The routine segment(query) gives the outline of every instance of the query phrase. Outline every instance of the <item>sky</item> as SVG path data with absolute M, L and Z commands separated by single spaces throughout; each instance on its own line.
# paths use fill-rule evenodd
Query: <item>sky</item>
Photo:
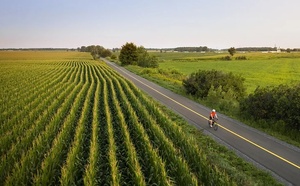
M 0 48 L 75 48 L 83 46 L 98 45 L 108 48 L 120 48 L 128 42 L 132 42 L 138 46 L 143 46 L 147 48 L 167 48 L 197 46 L 205 46 L 209 48 L 222 49 L 232 47 L 269 47 L 292 48 L 300 48 L 300 0 L 294 0 L 168 0 L 43 0 L 0 0 Z

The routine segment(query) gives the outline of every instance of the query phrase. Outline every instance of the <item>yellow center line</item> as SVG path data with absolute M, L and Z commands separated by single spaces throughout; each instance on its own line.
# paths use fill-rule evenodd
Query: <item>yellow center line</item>
M 300 169 L 300 166 L 280 156 L 265 148 L 259 145 L 244 137 L 234 132 L 223 126 L 219 125 L 220 127 L 236 136 L 242 139 L 255 146 L 263 150 L 276 157 L 295 167 L 299 169 Z
M 300 166 L 280 156 L 265 148 L 244 137 L 223 126 L 218 123 L 219 127 L 223 128 L 223 129 L 232 134 L 240 138 L 253 145 L 270 154 L 293 166 L 299 169 L 300 169 Z M 188 110 L 201 117 L 205 119 L 209 119 L 208 118 L 195 111 L 188 107 L 173 99 L 157 90 L 150 86 L 139 80 L 133 76 L 129 74 L 125 71 L 116 66 L 121 71 L 129 76 L 142 84 L 147 87 L 151 89 L 159 94 L 172 101 Z

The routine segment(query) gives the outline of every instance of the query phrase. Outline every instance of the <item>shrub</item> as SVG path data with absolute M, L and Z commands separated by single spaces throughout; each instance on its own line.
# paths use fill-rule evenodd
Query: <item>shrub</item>
M 233 99 L 238 100 L 244 97 L 246 93 L 246 87 L 245 89 L 243 82 L 244 84 L 245 79 L 238 75 L 234 75 L 233 73 L 225 73 L 221 71 L 211 70 L 212 71 L 207 71 L 199 70 L 199 71 L 191 74 L 188 78 L 183 80 L 183 85 L 186 90 L 187 93 L 202 98 L 204 98 L 208 96 L 209 92 L 215 89 L 221 89 L 220 91 L 225 93 L 231 92 L 230 94 Z M 222 98 L 225 99 L 224 95 Z
M 238 56 L 234 59 L 239 60 L 247 60 L 246 56 Z
M 211 87 L 207 96 L 205 99 L 205 102 L 210 106 L 215 108 L 215 109 L 224 111 L 227 113 L 237 113 L 239 110 L 239 101 L 234 98 L 234 91 L 231 90 L 233 89 L 230 89 L 226 92 L 224 92 L 222 86 L 221 86 L 217 88 L 213 87 Z
M 243 113 L 253 117 L 255 119 L 270 119 L 271 117 L 272 112 L 270 112 L 274 107 L 275 100 L 271 91 L 269 87 L 265 88 L 261 88 L 259 87 L 255 90 L 254 94 L 250 94 L 247 98 L 241 101 L 241 110 Z
M 145 68 L 139 73 L 144 74 L 153 74 L 154 73 L 152 69 L 146 68 Z
M 219 58 L 222 60 L 229 61 L 231 60 L 231 57 L 230 56 L 227 56 Z
M 112 54 L 111 57 L 112 60 L 116 60 L 117 58 L 118 57 L 114 54 Z
M 137 48 L 137 65 L 143 67 L 147 67 L 154 68 L 158 67 L 158 59 L 154 56 L 150 56 L 149 54 L 144 47 L 141 46 Z
M 286 85 L 280 85 L 276 87 L 270 87 L 262 88 L 258 87 L 253 94 L 250 94 L 246 99 L 242 100 L 240 104 L 241 112 L 245 115 L 251 116 L 256 120 L 263 119 L 265 120 L 280 121 L 280 126 L 286 126 L 291 129 L 300 130 L 300 118 L 299 114 L 300 108 L 300 84 L 293 87 L 290 87 Z M 286 124 L 281 124 L 283 120 Z

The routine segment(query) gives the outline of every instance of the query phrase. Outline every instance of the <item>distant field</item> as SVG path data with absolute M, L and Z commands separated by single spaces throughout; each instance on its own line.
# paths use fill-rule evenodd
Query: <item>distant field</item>
M 90 55 L 86 53 L 77 52 L 69 51 L 71 52 L 61 51 L 0 51 L 0 59 L 3 63 L 4 60 L 11 62 L 15 60 L 27 60 L 25 61 L 33 60 L 31 61 L 38 60 L 55 60 L 74 59 L 91 59 L 93 58 L 88 56 Z
M 249 60 L 241 60 L 223 61 L 219 59 L 222 57 L 228 55 L 228 53 L 216 54 L 207 53 L 209 54 L 191 53 L 152 53 L 157 56 L 158 56 L 160 60 L 159 67 L 163 69 L 175 69 L 187 75 L 198 70 L 212 70 L 210 69 L 220 70 L 226 72 L 232 72 L 236 74 L 241 74 L 246 79 L 245 84 L 247 88 L 247 92 L 250 93 L 254 91 L 257 86 L 275 86 L 281 84 L 288 84 L 298 82 L 300 81 L 300 53 L 280 53 L 276 54 L 268 53 L 255 53 L 235 54 L 233 58 L 240 56 L 246 56 Z

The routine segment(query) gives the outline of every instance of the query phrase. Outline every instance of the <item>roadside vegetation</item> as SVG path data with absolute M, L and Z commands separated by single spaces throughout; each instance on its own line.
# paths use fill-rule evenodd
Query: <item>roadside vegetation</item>
M 77 52 L 0 52 L 0 111 L 1 115 L 0 138 L 1 147 L 0 180 L 0 185 L 156 185 L 281 185 L 270 174 L 260 170 L 238 157 L 231 151 L 220 145 L 197 129 L 191 126 L 179 116 L 159 104 L 136 88 L 133 84 L 123 78 L 104 63 L 93 60 L 89 53 Z

